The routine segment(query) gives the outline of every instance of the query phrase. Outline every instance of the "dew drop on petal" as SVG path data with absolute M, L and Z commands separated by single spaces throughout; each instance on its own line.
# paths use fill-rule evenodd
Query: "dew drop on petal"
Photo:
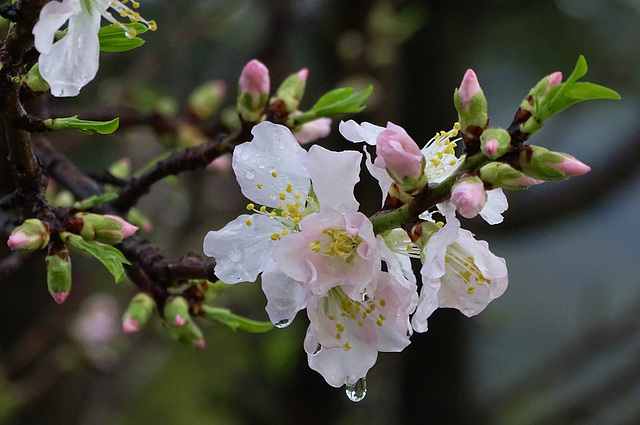
M 366 378 L 361 378 L 354 384 L 346 384 L 345 392 L 348 398 L 353 402 L 359 402 L 363 400 L 366 395 L 367 391 L 366 384 Z
M 250 180 L 255 178 L 255 173 L 253 171 L 249 170 L 246 173 L 245 177 Z
M 312 353 L 310 354 L 313 356 L 317 355 L 322 349 L 322 347 L 320 343 L 317 343 L 316 347 Z
M 278 328 L 284 328 L 288 326 L 291 323 L 290 320 L 287 319 L 283 319 L 275 323 L 275 326 Z
M 259 169 L 263 169 L 265 168 L 265 164 L 261 162 L 259 164 L 258 162 L 258 167 Z
M 244 162 L 245 161 L 249 159 L 249 154 L 247 152 L 243 152 L 241 156 L 241 158 Z
M 237 250 L 233 250 L 229 253 L 228 260 L 234 263 L 239 263 L 243 260 L 244 256 L 243 252 L 238 250 Z
M 369 300 L 369 296 L 366 292 L 366 291 L 361 294 L 361 302 L 367 302 Z

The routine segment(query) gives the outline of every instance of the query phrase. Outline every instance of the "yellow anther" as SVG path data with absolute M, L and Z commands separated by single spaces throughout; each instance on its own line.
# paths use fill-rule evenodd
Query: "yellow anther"
M 302 196 L 302 194 L 300 193 L 296 194 L 295 197 L 296 199 L 300 199 Z
M 337 331 L 341 333 L 344 332 L 345 329 L 343 325 L 339 323 L 337 323 L 336 325 Z
M 274 170 L 271 174 L 273 178 L 277 178 L 278 175 L 277 174 Z
M 274 241 L 279 240 L 281 238 L 280 234 L 276 233 L 273 233 L 270 238 Z
M 283 201 L 286 199 L 286 195 L 283 191 L 279 192 L 279 199 Z
M 261 183 L 257 183 L 257 188 L 261 190 L 263 186 L 262 185 Z
M 455 159 L 451 161 L 450 161 L 449 165 L 452 166 L 454 166 L 457 162 L 457 160 Z
M 381 320 L 377 320 L 376 323 L 379 327 L 382 327 L 383 326 L 383 322 Z
M 250 211 L 254 209 L 255 207 L 256 206 L 252 203 L 248 203 L 250 204 L 247 204 L 246 209 Z
M 247 226 L 251 226 L 253 224 L 251 219 L 249 218 L 248 217 L 245 221 L 245 222 Z
M 339 333 L 336 334 L 336 339 L 339 340 L 341 339 L 341 334 Z
M 474 289 L 475 289 L 474 287 L 470 287 L 467 289 L 467 293 L 470 295 L 474 293 Z
M 281 233 L 282 236 L 284 236 L 288 234 L 288 232 L 285 228 Z
M 469 283 L 471 275 L 471 271 L 467 270 L 466 271 L 460 272 L 459 275 L 464 279 L 466 283 Z
M 328 315 L 330 316 L 327 316 L 329 320 L 335 320 L 335 317 L 332 315 Z
M 439 221 L 435 223 L 438 227 L 442 228 L 443 227 L 445 223 L 441 221 Z
M 293 217 L 293 221 L 295 224 L 299 223 L 300 219 L 299 217 L 295 217 L 294 219 Z
M 359 327 L 363 327 L 363 322 L 362 321 L 358 321 L 358 325 Z
M 266 213 L 266 206 L 261 206 L 259 210 L 262 213 Z
M 291 193 L 293 189 L 293 187 L 291 183 L 288 183 L 286 189 L 285 189 L 287 193 Z
M 383 299 L 379 301 L 380 306 L 383 307 L 386 305 L 386 301 Z
M 352 348 L 350 344 L 348 342 L 344 344 L 344 347 L 348 349 L 348 350 Z
M 156 20 L 152 20 L 148 22 L 148 26 L 150 31 L 156 31 L 157 29 L 157 25 L 155 21 Z
M 273 211 L 269 213 L 269 217 L 273 218 L 274 217 L 277 215 L 275 211 Z
M 380 320 L 384 321 L 385 320 L 386 320 L 385 316 L 381 314 L 379 316 Z
M 140 7 L 140 3 L 136 1 L 133 1 L 132 3 L 132 7 L 134 8 L 138 8 Z

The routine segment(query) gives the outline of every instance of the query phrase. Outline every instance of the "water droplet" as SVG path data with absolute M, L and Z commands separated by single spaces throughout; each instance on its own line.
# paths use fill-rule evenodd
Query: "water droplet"
M 366 395 L 367 391 L 366 384 L 366 378 L 361 378 L 354 384 L 346 384 L 345 392 L 347 396 L 351 401 L 355 402 L 359 402 L 363 400 Z
M 258 163 L 258 167 L 259 169 L 263 169 L 265 168 L 265 164 L 263 163 Z
M 361 302 L 365 302 L 369 301 L 369 297 L 367 293 L 365 292 L 364 291 L 361 295 Z
M 279 144 L 278 142 L 278 147 L 280 150 L 284 150 L 285 148 L 284 144 L 280 142 Z
M 250 155 L 246 152 L 243 152 L 241 156 L 241 159 L 244 161 L 248 160 L 249 156 Z
M 313 355 L 317 355 L 322 349 L 322 347 L 320 343 L 317 343 L 317 345 L 315 349 L 311 354 L 313 357 Z
M 284 328 L 288 326 L 291 323 L 290 320 L 287 319 L 283 319 L 275 323 L 275 326 L 278 328 Z
M 228 256 L 229 261 L 234 262 L 232 263 L 237 263 L 241 262 L 244 256 L 243 252 L 238 250 L 234 250 L 229 253 L 229 258 Z
M 250 180 L 255 178 L 255 174 L 252 170 L 248 170 L 246 173 L 245 177 Z

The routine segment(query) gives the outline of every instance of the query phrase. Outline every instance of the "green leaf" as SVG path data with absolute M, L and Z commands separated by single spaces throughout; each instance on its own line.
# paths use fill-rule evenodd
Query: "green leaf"
M 131 264 L 120 251 L 112 246 L 108 245 L 102 245 L 95 242 L 89 242 L 84 240 L 81 236 L 66 232 L 61 234 L 61 235 L 65 243 L 75 248 L 89 253 L 102 263 L 114 277 L 117 284 L 119 282 L 126 276 L 122 264 Z
M 551 88 L 538 108 L 537 117 L 543 122 L 551 116 L 576 103 L 587 100 L 606 99 L 611 99 L 616 100 L 620 99 L 620 95 L 613 90 L 596 84 L 583 82 L 576 82 L 587 73 L 588 68 L 586 60 L 581 54 L 574 69 L 567 81 Z
M 233 330 L 241 329 L 248 332 L 257 333 L 265 332 L 270 330 L 275 326 L 270 322 L 265 322 L 248 319 L 238 315 L 234 314 L 229 310 L 224 308 L 219 308 L 207 306 L 202 306 L 205 313 L 204 318 L 210 321 L 216 321 L 226 325 Z
M 119 127 L 119 118 L 116 118 L 110 121 L 105 122 L 91 121 L 78 119 L 77 116 L 66 118 L 58 118 L 48 119 L 44 121 L 45 126 L 51 130 L 57 130 L 74 129 L 87 134 L 93 134 L 92 130 L 102 134 L 111 134 Z
M 331 91 L 322 96 L 311 109 L 294 118 L 293 126 L 301 125 L 307 122 L 324 117 L 328 117 L 339 114 L 348 113 L 358 113 L 365 109 L 363 102 L 369 98 L 373 91 L 373 86 L 369 85 L 366 89 L 354 94 L 354 89 L 351 87 L 338 88 Z
M 86 210 L 102 203 L 108 202 L 114 199 L 118 196 L 117 192 L 107 192 L 101 195 L 95 195 L 90 197 L 74 203 L 73 207 L 78 210 Z

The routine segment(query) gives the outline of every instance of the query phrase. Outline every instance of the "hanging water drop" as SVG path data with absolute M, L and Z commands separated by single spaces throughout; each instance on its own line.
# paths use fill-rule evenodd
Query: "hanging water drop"
M 347 396 L 351 401 L 355 402 L 359 402 L 363 400 L 366 395 L 367 391 L 366 384 L 366 379 L 363 377 L 358 380 L 355 384 L 346 384 L 345 392 Z
M 288 326 L 291 323 L 290 320 L 287 319 L 283 319 L 275 323 L 275 326 L 278 328 L 284 328 Z
M 315 350 L 311 353 L 312 356 L 317 355 L 322 349 L 322 347 L 320 343 L 317 343 Z

